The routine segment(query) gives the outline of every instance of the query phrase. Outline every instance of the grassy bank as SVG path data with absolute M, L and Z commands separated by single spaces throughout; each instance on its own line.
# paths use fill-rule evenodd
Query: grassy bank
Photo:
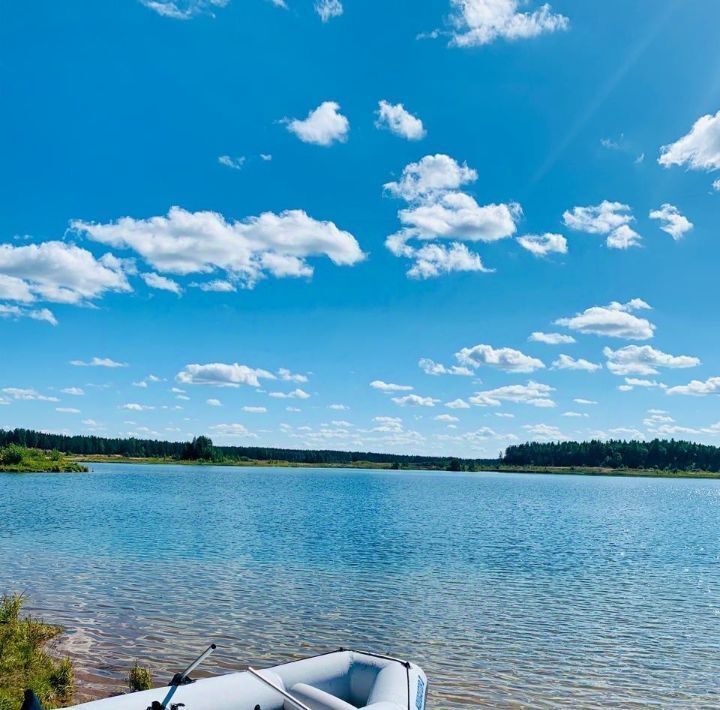
M 73 668 L 69 659 L 56 660 L 46 653 L 47 644 L 62 633 L 62 627 L 50 625 L 31 617 L 20 617 L 24 597 L 18 594 L 0 597 L 0 710 L 17 710 L 22 704 L 24 689 L 31 688 L 46 708 L 57 708 L 71 702 L 74 690 Z
M 507 473 L 534 473 L 568 475 L 645 477 L 666 478 L 689 478 L 720 479 L 720 472 L 689 470 L 673 470 L 657 469 L 593 467 L 527 466 L 498 464 L 493 466 L 480 466 L 477 470 Z
M 80 472 L 89 470 L 84 466 L 71 460 L 65 455 L 57 451 L 46 451 L 38 449 L 30 449 L 11 444 L 8 446 L 0 449 L 0 472 Z

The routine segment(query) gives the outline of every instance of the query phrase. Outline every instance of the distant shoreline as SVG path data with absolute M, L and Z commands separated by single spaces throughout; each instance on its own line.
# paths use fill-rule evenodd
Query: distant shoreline
M 72 455 L 69 460 L 83 464 L 100 463 L 116 463 L 160 465 L 221 466 L 243 468 L 253 467 L 270 468 L 317 468 L 340 469 L 365 469 L 411 471 L 437 471 L 451 473 L 479 473 L 486 472 L 544 474 L 590 476 L 704 479 L 720 479 L 720 472 L 701 471 L 642 469 L 595 467 L 513 466 L 500 464 L 494 465 L 476 465 L 472 470 L 454 471 L 446 468 L 414 466 L 394 468 L 391 463 L 356 462 L 351 465 L 328 463 L 305 463 L 269 460 L 235 461 L 220 462 L 179 460 L 167 458 L 111 456 L 95 455 L 82 456 Z

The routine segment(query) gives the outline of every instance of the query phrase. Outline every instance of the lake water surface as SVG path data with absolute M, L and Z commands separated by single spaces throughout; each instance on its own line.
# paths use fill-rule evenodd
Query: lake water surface
M 270 665 L 342 646 L 390 653 L 417 661 L 429 675 L 432 708 L 505 707 L 720 707 L 720 481 L 528 475 L 126 465 L 94 465 L 92 474 L 0 474 L 0 591 L 25 591 L 34 611 L 72 631 L 62 646 L 77 662 L 86 695 L 116 692 L 135 658 L 152 668 L 158 680 L 166 681 L 211 640 L 220 646 L 204 669 L 209 672 Z

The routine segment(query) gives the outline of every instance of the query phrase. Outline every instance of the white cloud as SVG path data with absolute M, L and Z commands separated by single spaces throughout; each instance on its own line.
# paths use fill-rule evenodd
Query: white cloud
M 709 114 L 699 118 L 692 127 L 690 132 L 674 143 L 662 147 L 658 162 L 665 167 L 669 167 L 673 165 L 686 165 L 689 169 L 710 171 L 720 169 L 720 110 L 714 116 Z
M 211 398 L 206 400 L 206 404 L 210 406 L 216 407 L 220 407 L 222 406 L 222 402 L 218 399 L 214 398 Z
M 583 398 L 576 398 L 572 400 L 577 404 L 586 405 L 596 405 L 599 403 L 596 401 Z
M 720 192 L 720 179 L 716 179 L 712 184 L 712 189 L 716 191 Z
M 338 403 L 334 403 L 336 404 L 329 404 L 328 409 L 336 411 L 347 411 L 351 408 L 350 407 L 346 405 Z
M 571 336 L 558 333 L 533 332 L 529 337 L 528 340 L 532 342 L 538 342 L 550 345 L 571 344 L 575 343 L 577 341 Z
M 471 251 L 463 244 L 453 242 L 448 246 L 437 244 L 428 244 L 420 248 L 403 245 L 402 255 L 416 260 L 407 273 L 410 278 L 427 279 L 454 272 L 474 272 L 491 273 L 492 269 L 486 268 L 479 255 Z
M 341 16 L 343 13 L 343 6 L 340 0 L 317 0 L 314 7 L 316 12 L 324 23 L 328 22 L 332 18 Z
M 606 347 L 602 351 L 607 360 L 607 367 L 613 373 L 619 375 L 649 375 L 658 374 L 658 368 L 690 368 L 700 364 L 700 360 L 696 357 L 684 355 L 676 356 L 670 355 L 647 345 L 643 346 L 632 345 L 616 350 Z
M 661 382 L 654 380 L 643 379 L 630 377 L 625 377 L 625 384 L 618 386 L 617 390 L 625 392 L 631 391 L 638 387 L 643 388 L 654 388 L 667 389 L 667 385 Z
M 234 158 L 228 155 L 222 155 L 218 157 L 218 163 L 226 167 L 236 170 L 241 170 L 246 162 L 246 158 L 243 156 L 239 156 Z
M 56 241 L 18 246 L 7 244 L 0 245 L 0 298 L 26 303 L 40 300 L 57 303 L 72 304 L 86 304 L 108 292 L 128 292 L 132 290 L 126 278 L 124 263 L 109 253 L 98 259 L 90 252 L 74 245 Z
M 273 157 L 271 154 L 267 154 L 261 153 L 260 156 L 261 160 L 265 161 L 267 162 L 272 161 Z
M 127 363 L 119 362 L 109 358 L 93 357 L 90 361 L 76 360 L 71 360 L 70 364 L 74 366 L 87 367 L 120 368 L 129 366 Z
M 58 398 L 53 396 L 46 396 L 39 393 L 34 389 L 28 388 L 5 387 L 1 390 L 3 394 L 15 400 L 28 401 L 38 401 L 59 402 Z
M 555 391 L 553 387 L 530 380 L 526 385 L 510 385 L 486 391 L 478 392 L 470 398 L 470 402 L 477 406 L 500 406 L 503 401 L 526 404 L 542 408 L 547 408 L 556 406 L 550 394 Z
M 185 20 L 190 19 L 201 14 L 206 14 L 213 15 L 214 8 L 221 8 L 226 6 L 230 0 L 139 0 L 144 6 L 154 11 L 161 16 L 174 19 Z
M 0 318 L 16 320 L 20 318 L 28 318 L 35 320 L 47 322 L 54 326 L 58 323 L 53 313 L 48 308 L 36 309 L 30 309 L 13 305 L 0 304 Z
M 662 222 L 660 229 L 671 235 L 674 240 L 679 240 L 689 231 L 694 227 L 693 223 L 680 213 L 677 207 L 668 203 L 663 203 L 660 208 L 649 213 L 649 217 Z
M 442 414 L 434 416 L 434 420 L 443 422 L 447 423 L 451 423 L 460 421 L 459 418 L 449 414 Z
M 199 283 L 191 283 L 190 286 L 198 288 L 203 291 L 208 292 L 234 292 L 237 288 L 231 283 L 224 280 L 212 280 L 214 281 Z
M 299 408 L 291 406 L 288 406 L 284 409 L 288 412 L 297 413 L 303 411 Z
M 594 363 L 582 358 L 577 359 L 562 353 L 552 364 L 553 369 L 563 369 L 593 372 L 603 369 L 601 364 Z
M 532 435 L 535 440 L 546 441 L 556 441 L 567 440 L 568 437 L 563 434 L 557 427 L 545 424 L 538 424 L 534 425 L 524 425 L 524 428 Z
M 612 302 L 606 306 L 593 306 L 571 317 L 558 319 L 554 323 L 585 334 L 592 334 L 634 340 L 646 340 L 653 337 L 655 328 L 654 324 L 632 313 L 637 310 L 650 309 L 649 305 L 640 299 L 633 299 L 626 303 Z
M 567 240 L 563 235 L 547 233 L 543 235 L 530 235 L 522 236 L 517 238 L 518 243 L 525 249 L 529 251 L 536 256 L 543 257 L 553 253 L 566 254 L 568 250 L 567 247 Z
M 229 423 L 227 424 L 219 424 L 210 427 L 211 432 L 222 437 L 239 438 L 257 438 L 257 435 L 250 432 L 244 425 L 237 423 Z
M 377 115 L 376 127 L 388 130 L 395 134 L 408 140 L 419 140 L 425 137 L 426 133 L 421 120 L 407 111 L 401 102 L 394 105 L 384 100 L 380 100 Z
M 267 408 L 262 406 L 243 406 L 242 410 L 247 413 L 267 413 Z
M 569 211 L 565 211 L 563 215 L 564 224 L 572 229 L 592 234 L 605 235 L 607 247 L 621 249 L 639 245 L 641 238 L 629 225 L 634 219 L 629 206 L 619 202 L 612 202 L 605 200 L 598 205 L 582 207 L 578 206 Z
M 411 406 L 434 407 L 440 400 L 429 397 L 425 397 L 414 394 L 411 394 L 400 397 L 393 397 L 392 401 L 400 406 Z
M 278 371 L 278 377 L 283 381 L 289 381 L 299 383 L 307 383 L 309 378 L 305 375 L 296 373 L 292 373 L 289 369 L 284 368 L 280 368 Z
M 62 393 L 74 396 L 83 396 L 85 393 L 83 389 L 78 387 L 69 387 L 61 389 Z
M 148 286 L 155 289 L 168 291 L 179 295 L 183 292 L 179 284 L 173 280 L 155 273 L 144 273 L 140 276 Z
M 306 119 L 285 119 L 287 129 L 298 137 L 303 142 L 324 146 L 329 146 L 336 142 L 346 142 L 350 127 L 348 119 L 340 113 L 340 106 L 337 102 L 326 101 L 310 112 Z
M 143 411 L 148 411 L 156 408 L 153 406 L 136 403 L 127 403 L 119 406 L 119 408 L 123 410 L 134 411 L 140 412 Z
M 223 387 L 238 387 L 242 385 L 249 385 L 253 387 L 260 387 L 260 379 L 266 379 L 273 380 L 277 377 L 267 370 L 253 368 L 235 363 L 231 364 L 219 363 L 209 363 L 207 364 L 189 364 L 176 375 L 176 380 L 181 383 L 191 385 L 209 385 Z
M 439 239 L 452 239 L 474 242 L 492 242 L 512 236 L 516 230 L 516 222 L 522 215 L 521 207 L 517 203 L 479 205 L 473 197 L 457 189 L 463 185 L 477 180 L 476 171 L 444 154 L 424 156 L 419 162 L 407 164 L 399 180 L 385 184 L 384 188 L 391 195 L 408 201 L 408 206 L 397 213 L 404 228 L 386 238 L 386 247 L 396 256 L 414 260 L 407 276 L 418 278 L 428 278 L 459 271 L 489 272 L 478 254 L 471 251 L 459 241 L 453 241 L 448 246 L 436 243 L 419 246 L 410 243 L 413 239 L 422 242 Z
M 314 220 L 301 210 L 290 210 L 277 214 L 269 212 L 240 221 L 228 222 L 219 213 L 207 211 L 191 212 L 173 206 L 167 215 L 140 221 L 126 216 L 113 223 L 101 224 L 73 221 L 71 227 L 93 239 L 115 247 L 133 249 L 159 271 L 182 275 L 195 274 L 210 274 L 220 269 L 231 282 L 238 280 L 250 288 L 260 279 L 271 275 L 277 277 L 310 277 L 314 270 L 305 260 L 312 256 L 326 256 L 337 265 L 353 265 L 365 257 L 353 235 L 337 228 L 333 223 Z
M 447 366 L 441 363 L 438 363 L 428 358 L 422 358 L 418 361 L 418 365 L 425 374 L 436 376 L 443 375 L 466 376 L 473 376 L 473 371 L 466 367 L 457 365 Z
M 489 345 L 479 344 L 474 346 L 464 348 L 456 353 L 456 357 L 461 364 L 473 367 L 479 367 L 484 365 L 494 367 L 507 372 L 526 373 L 545 368 L 545 364 L 541 360 L 527 355 L 517 350 L 505 347 L 496 349 Z
M 709 395 L 720 394 L 720 377 L 712 377 L 704 381 L 693 380 L 686 385 L 672 387 L 667 390 L 667 394 L 673 395 L 676 394 L 694 396 L 705 396 Z
M 409 391 L 413 390 L 413 387 L 408 385 L 401 385 L 392 383 L 388 383 L 381 380 L 375 380 L 370 383 L 370 387 L 374 389 L 379 390 L 385 392 L 394 392 Z
M 461 47 L 475 47 L 488 44 L 498 39 L 515 40 L 532 38 L 544 33 L 553 32 L 567 29 L 569 25 L 568 17 L 552 12 L 550 4 L 543 4 L 538 8 L 528 12 L 519 12 L 523 3 L 519 0 L 450 0 L 453 11 L 450 19 L 453 27 L 451 45 Z
M 60 413 L 73 414 L 80 414 L 81 412 L 79 409 L 70 407 L 56 407 L 56 411 Z
M 404 168 L 400 181 L 387 183 L 383 186 L 392 196 L 400 198 L 410 202 L 435 194 L 457 189 L 463 185 L 475 181 L 478 176 L 476 171 L 468 167 L 466 163 L 460 164 L 448 155 L 442 154 L 424 156 L 419 162 L 409 164 Z
M 269 393 L 269 397 L 280 399 L 308 399 L 311 395 L 300 388 L 296 388 L 296 389 L 290 392 L 273 392 Z
M 520 206 L 514 203 L 479 205 L 473 197 L 463 192 L 451 191 L 435 196 L 431 199 L 412 204 L 410 208 L 398 211 L 399 218 L 413 237 L 423 240 L 454 238 L 474 242 L 492 242 L 509 237 L 516 231 L 516 221 L 522 214 Z
M 445 403 L 445 407 L 452 409 L 469 409 L 470 405 L 464 400 L 460 398 Z
M 586 413 L 582 413 L 571 411 L 567 411 L 562 414 L 562 416 L 570 418 L 586 418 L 590 416 Z

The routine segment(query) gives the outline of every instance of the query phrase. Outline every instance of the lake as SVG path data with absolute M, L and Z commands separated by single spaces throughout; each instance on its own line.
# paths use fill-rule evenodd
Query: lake
M 93 465 L 90 474 L 0 474 L 0 591 L 25 591 L 32 611 L 69 628 L 61 649 L 77 661 L 82 697 L 117 692 L 136 658 L 165 683 L 212 640 L 220 646 L 203 669 L 208 673 L 270 665 L 343 646 L 404 656 L 422 665 L 430 680 L 430 707 L 689 707 L 720 706 L 720 481 L 506 474 L 124 465 Z

